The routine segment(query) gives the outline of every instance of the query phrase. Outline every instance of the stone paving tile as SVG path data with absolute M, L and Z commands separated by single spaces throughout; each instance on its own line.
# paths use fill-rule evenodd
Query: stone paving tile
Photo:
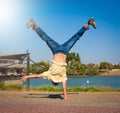
M 7 104 L 11 103 L 12 104 L 30 104 L 28 103 L 35 104 L 65 104 L 72 105 L 70 104 L 81 105 L 87 105 L 104 106 L 120 106 L 120 92 L 111 92 L 113 93 L 109 92 L 105 93 L 106 92 L 98 93 L 89 93 L 91 92 L 85 93 L 77 93 L 69 92 L 68 95 L 68 101 L 64 102 L 65 101 L 62 101 L 61 97 L 63 96 L 61 92 L 60 93 L 56 92 L 58 93 L 52 92 L 37 92 L 29 91 L 31 92 L 21 91 L 22 92 L 18 91 L 0 91 L 0 103 Z
M 69 92 L 68 95 L 68 101 L 64 102 L 61 98 L 63 96 L 61 92 L 60 93 L 50 92 L 37 92 L 29 91 L 31 92 L 21 91 L 0 91 L 0 113 L 120 113 L 120 94 L 119 92 L 115 92 L 91 93 L 90 92 L 86 93 L 77 93 Z
M 0 113 L 120 113 L 120 108 L 112 107 L 103 107 L 89 106 L 85 106 L 69 105 L 59 105 L 51 104 L 53 105 L 49 104 L 0 104 Z

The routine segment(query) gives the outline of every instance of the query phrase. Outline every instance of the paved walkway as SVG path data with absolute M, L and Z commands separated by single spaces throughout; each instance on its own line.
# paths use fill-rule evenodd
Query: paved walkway
M 58 93 L 52 92 L 47 92 L 29 91 L 30 92 L 24 91 L 0 91 L 0 113 L 120 113 L 120 92 L 97 92 L 99 93 L 83 92 L 79 93 L 73 92 L 68 92 L 68 101 L 63 101 L 62 98 L 62 92 L 56 92 Z

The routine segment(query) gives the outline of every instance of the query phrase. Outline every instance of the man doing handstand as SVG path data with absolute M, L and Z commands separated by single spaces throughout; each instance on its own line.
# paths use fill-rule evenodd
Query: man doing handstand
M 41 37 L 41 39 L 45 41 L 48 46 L 51 50 L 53 54 L 53 58 L 51 62 L 51 65 L 48 71 L 46 71 L 40 74 L 32 74 L 28 76 L 23 76 L 21 79 L 22 82 L 26 81 L 26 79 L 33 78 L 45 78 L 49 80 L 51 80 L 54 85 L 58 85 L 61 81 L 62 84 L 64 97 L 64 100 L 67 100 L 66 82 L 67 78 L 66 71 L 66 65 L 67 67 L 66 59 L 67 55 L 70 50 L 79 39 L 84 33 L 85 31 L 89 29 L 89 25 L 92 25 L 96 30 L 96 24 L 94 18 L 91 18 L 77 33 L 72 36 L 69 40 L 62 44 L 61 45 L 48 36 L 34 21 L 33 19 L 30 19 L 27 24 L 26 27 L 28 28 L 32 27 L 35 32 Z

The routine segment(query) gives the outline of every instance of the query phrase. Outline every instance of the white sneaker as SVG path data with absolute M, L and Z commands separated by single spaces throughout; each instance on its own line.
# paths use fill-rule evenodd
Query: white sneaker
M 27 28 L 34 27 L 35 23 L 33 19 L 29 19 L 29 20 L 26 25 Z

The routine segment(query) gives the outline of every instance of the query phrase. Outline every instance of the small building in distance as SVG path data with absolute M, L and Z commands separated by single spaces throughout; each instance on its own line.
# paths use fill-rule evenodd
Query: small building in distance
M 29 53 L 25 53 L 21 54 L 0 54 L 0 76 L 4 76 L 15 75 L 23 75 L 23 69 L 26 68 L 26 64 L 24 62 L 28 54 Z

